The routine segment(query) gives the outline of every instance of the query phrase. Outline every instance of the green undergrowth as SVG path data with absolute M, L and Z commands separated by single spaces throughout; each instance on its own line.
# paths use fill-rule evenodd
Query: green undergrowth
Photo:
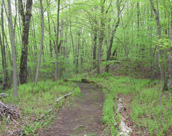
M 20 124 L 16 127 L 22 127 L 23 130 L 26 135 L 32 134 L 33 135 L 37 132 L 39 128 L 43 128 L 44 127 L 52 121 L 52 118 L 54 118 L 56 113 L 55 112 L 50 114 L 52 116 L 45 116 L 50 113 L 48 112 L 53 106 L 56 112 L 59 108 L 62 108 L 64 104 L 63 105 L 64 100 L 60 101 L 57 105 L 56 99 L 57 101 L 57 98 L 66 94 L 70 92 L 74 91 L 74 95 L 76 96 L 80 94 L 80 89 L 75 83 L 71 82 L 57 81 L 58 82 L 46 81 L 47 82 L 41 81 L 43 82 L 39 82 L 35 85 L 34 83 L 29 83 L 22 85 L 21 84 L 18 88 L 18 99 L 16 100 L 13 96 L 13 91 L 12 89 L 7 91 L 8 95 L 10 96 L 2 99 L 1 100 L 2 102 L 6 104 L 15 105 L 19 106 L 19 112 L 21 116 L 20 118 L 16 119 L 16 121 Z M 1 134 L 5 134 L 5 127 L 7 124 L 5 117 L 4 119 L 0 119 L 1 125 L 0 135 Z M 41 123 L 41 121 L 36 121 L 32 122 L 33 120 L 38 119 L 43 115 L 45 115 L 44 119 Z M 11 130 L 15 129 L 15 126 L 13 126 L 11 121 L 11 126 L 9 126 Z M 23 125 L 27 123 L 27 126 Z M 69 97 L 72 98 L 74 97 Z
M 164 92 L 160 91 L 160 85 L 156 85 L 156 86 L 151 83 L 150 80 L 144 79 L 131 79 L 128 77 L 116 76 L 115 78 L 112 74 L 104 73 L 94 77 L 90 77 L 89 79 L 97 82 L 110 90 L 110 92 L 106 91 L 104 91 L 106 95 L 105 101 L 103 109 L 103 118 L 102 120 L 105 125 L 107 129 L 107 133 L 111 133 L 112 136 L 117 134 L 117 129 L 116 124 L 120 122 L 120 115 L 118 115 L 114 116 L 117 106 L 117 97 L 115 96 L 122 96 L 124 100 L 123 101 L 127 109 L 126 113 L 134 124 L 134 127 L 137 132 L 138 135 L 149 135 L 153 136 L 154 135 L 161 136 L 172 135 L 172 106 L 171 108 L 172 102 L 172 91 Z
M 102 120 L 103 124 L 106 126 L 105 133 L 106 131 L 107 135 L 111 135 L 112 134 L 116 135 L 118 131 L 117 132 L 116 124 L 117 124 L 114 118 L 114 109 L 113 111 L 114 106 L 114 102 L 115 96 L 110 94 L 111 93 L 107 93 L 106 91 L 105 101 L 103 107 L 103 116 Z

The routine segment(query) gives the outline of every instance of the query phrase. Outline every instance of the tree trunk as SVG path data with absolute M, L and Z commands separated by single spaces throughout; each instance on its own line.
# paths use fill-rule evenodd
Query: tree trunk
M 50 13 L 49 12 L 47 12 L 47 17 L 48 17 L 49 45 L 50 46 L 50 56 L 52 58 L 53 57 L 53 46 L 52 46 L 52 40 L 51 40 L 51 24 L 50 24 Z M 51 2 L 47 0 L 47 6 Z M 51 76 L 53 77 L 53 70 L 52 69 Z M 53 64 L 53 63 L 52 64 Z M 52 68 L 53 69 L 53 68 Z
M 39 74 L 41 59 L 43 47 L 44 35 L 44 14 L 43 9 L 42 0 L 40 0 L 41 12 L 42 25 L 41 26 L 42 31 L 41 32 L 41 45 L 40 49 L 38 62 L 37 67 L 36 75 L 35 80 L 35 85 L 37 83 Z
M 81 51 L 82 49 L 81 54 L 82 52 L 81 57 L 81 67 L 83 71 L 84 56 L 84 44 L 85 40 L 86 39 L 82 38 L 82 44 Z
M 17 86 L 17 66 L 16 61 L 15 48 L 15 44 L 14 31 L 12 19 L 11 8 L 11 2 L 12 1 L 8 0 L 8 6 L 9 16 L 8 20 L 9 24 L 9 31 L 11 44 L 12 50 L 13 64 L 13 85 L 14 93 L 14 97 L 18 97 Z M 3 1 L 4 3 L 4 0 Z
M 104 30 L 105 26 L 104 19 L 105 21 L 104 16 L 104 5 L 105 1 L 101 0 L 100 0 L 101 2 L 101 24 L 100 29 L 99 44 L 98 52 L 97 65 L 97 73 L 100 73 L 101 57 L 102 49 L 102 46 L 104 38 Z
M 50 52 L 50 56 L 52 59 L 53 53 L 52 55 L 53 50 L 52 45 L 51 34 L 51 30 L 50 19 L 50 15 L 48 11 L 47 14 L 48 20 L 48 24 L 49 36 L 49 40 Z M 51 3 L 49 2 L 51 1 L 47 0 L 47 5 Z
M 159 13 L 156 9 L 152 0 L 150 0 L 150 2 L 152 9 L 154 12 L 157 25 L 158 31 L 157 30 L 158 38 L 159 39 L 161 39 L 161 28 L 159 16 Z M 157 50 L 157 51 L 154 63 L 152 76 L 151 79 L 152 80 L 156 79 L 155 78 L 156 72 L 158 67 L 159 61 L 158 63 L 160 55 L 160 50 L 159 52 L 160 48 L 158 45 Z M 163 76 L 162 74 L 161 76 Z
M 80 47 L 80 35 L 81 35 L 79 31 L 78 36 L 78 50 L 76 58 L 76 76 L 79 72 L 79 61 Z
M 20 83 L 23 84 L 27 82 L 27 66 L 28 50 L 28 45 L 29 35 L 29 31 L 31 16 L 32 4 L 32 0 L 27 0 L 26 7 L 26 11 L 24 11 L 23 4 L 22 0 L 18 0 L 19 12 L 21 16 L 22 20 L 23 33 L 22 36 L 22 50 L 20 64 Z
M 10 66 L 13 67 L 12 58 L 12 56 L 8 42 L 6 34 L 4 32 L 5 44 L 6 42 L 7 55 L 10 62 Z M 11 77 L 9 79 L 9 86 L 10 88 L 12 84 L 13 74 L 13 70 L 10 70 L 11 74 L 10 75 Z
M 70 31 L 71 41 L 73 52 L 73 62 L 75 66 L 75 74 L 76 72 L 76 57 L 75 52 L 74 39 L 72 31 L 72 22 L 70 20 Z M 71 19 L 71 18 L 70 17 L 70 19 Z
M 3 88 L 4 90 L 8 88 L 8 74 L 7 67 L 6 58 L 5 47 L 1 39 L 1 33 L 0 35 L 0 42 L 1 50 L 2 60 L 3 74 Z
M 137 41 L 139 37 L 140 25 L 140 5 L 138 1 L 137 4 Z M 137 51 L 139 47 L 139 46 L 138 42 L 136 45 Z M 138 51 L 137 54 L 139 54 Z
M 1 14 L 1 20 L 2 26 L 1 24 L 2 28 L 2 39 L 1 41 L 1 36 L 0 34 L 0 39 L 1 51 L 2 59 L 3 73 L 3 89 L 7 89 L 9 87 L 8 82 L 8 72 L 7 68 L 6 55 L 5 43 L 4 36 L 5 36 L 4 29 L 4 23 L 3 8 L 3 3 L 2 1 Z
M 97 28 L 95 28 L 94 31 L 94 39 L 93 43 L 94 41 L 93 54 L 93 69 L 96 68 L 96 58 L 97 44 Z
M 114 28 L 112 32 L 111 39 L 110 38 L 110 43 L 107 53 L 107 61 L 109 61 L 111 56 L 112 45 L 113 45 L 114 36 L 116 32 L 120 22 L 120 5 L 119 0 L 117 0 L 118 16 L 118 18 Z M 107 72 L 109 72 L 109 63 L 107 62 L 105 70 Z
M 61 20 L 61 24 L 60 27 L 61 25 L 60 29 L 61 27 L 60 32 L 60 43 L 58 45 L 58 56 L 62 56 L 63 52 L 62 48 L 63 40 L 62 41 L 63 37 L 63 20 Z M 59 65 L 58 72 L 58 76 L 60 79 L 63 75 L 63 71 L 62 73 L 63 70 L 61 66 L 60 68 L 62 62 L 60 60 Z
M 55 73 L 55 82 L 57 80 L 58 72 L 58 49 L 59 35 L 59 19 L 60 5 L 60 0 L 58 0 L 58 4 L 57 15 L 57 29 L 56 42 L 55 53 L 56 51 L 56 60 Z
M 169 50 L 169 54 L 167 60 L 168 58 L 167 63 L 168 61 L 167 68 L 167 72 L 165 78 L 163 90 L 167 90 L 171 88 L 171 84 L 172 72 L 172 47 L 170 47 Z M 171 42 L 172 40 L 172 6 L 171 8 L 171 22 L 170 37 Z
M 48 10 L 47 14 L 48 20 L 48 24 L 49 36 L 49 40 L 50 52 L 50 56 L 52 59 L 53 55 L 53 50 L 52 41 L 51 37 L 52 37 L 51 33 L 51 29 L 50 18 L 50 14 Z M 51 68 L 52 70 L 51 75 L 53 79 L 53 67 Z M 47 5 L 51 4 L 50 3 L 50 2 L 51 1 L 47 0 Z M 53 66 L 53 63 L 52 64 Z

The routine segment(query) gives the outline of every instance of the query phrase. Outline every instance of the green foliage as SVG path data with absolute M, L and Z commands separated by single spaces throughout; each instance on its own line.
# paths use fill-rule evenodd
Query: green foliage
M 103 121 L 102 119 L 103 123 L 105 123 L 109 124 L 113 123 L 113 108 L 114 104 L 113 97 L 109 94 L 107 95 L 106 96 L 106 97 L 103 108 L 103 112 L 104 116 L 103 117 Z
M 114 106 L 114 96 L 112 94 L 108 94 L 107 92 L 105 100 L 103 107 L 103 116 L 102 120 L 103 124 L 109 125 L 107 126 L 109 127 L 105 129 L 107 129 L 107 133 L 109 133 L 110 130 L 112 136 L 113 136 L 117 135 L 117 131 L 118 133 L 116 125 L 117 123 L 116 124 L 116 119 L 114 119 L 114 108 L 113 110 Z
M 113 75 L 110 73 L 103 72 L 105 73 L 97 74 L 98 79 L 99 78 L 107 78 Z
M 32 118 L 40 118 L 41 115 L 45 115 L 44 119 L 44 123 L 38 122 L 34 122 L 29 125 L 25 126 L 22 127 L 22 129 L 26 135 L 34 135 L 37 131 L 40 128 L 44 127 L 49 124 L 52 120 L 52 114 L 48 115 L 48 110 L 52 107 L 61 108 L 64 102 L 64 100 L 62 100 L 57 106 L 56 101 L 56 99 L 61 96 L 67 93 L 74 91 L 74 95 L 78 96 L 80 93 L 80 88 L 76 86 L 76 84 L 69 82 L 59 81 L 55 82 L 49 81 L 47 80 L 46 82 L 42 81 L 43 82 L 38 82 L 37 84 L 31 83 L 20 85 L 18 88 L 18 100 L 14 99 L 13 94 L 13 90 L 8 90 L 9 97 L 3 98 L 2 99 L 3 102 L 12 104 L 19 105 L 20 109 L 19 111 L 22 116 L 22 120 L 24 119 L 28 124 Z M 2 121 L 5 122 L 5 121 L 6 120 Z M 3 130 L 3 125 L 2 128 Z
M 150 77 L 150 70 L 153 65 L 154 58 L 157 52 L 156 48 L 160 47 L 161 54 L 159 59 L 160 65 L 162 61 L 165 66 L 159 66 L 166 71 L 167 63 L 167 55 L 170 53 L 167 51 L 172 44 L 170 38 L 170 25 L 171 1 L 167 0 L 162 0 L 157 4 L 155 0 L 153 2 L 158 10 L 162 32 L 161 39 L 158 40 L 156 20 L 154 18 L 150 3 L 149 1 L 141 0 L 120 0 L 117 2 L 116 0 L 106 1 L 102 4 L 103 0 L 76 0 L 74 1 L 61 1 L 61 7 L 62 7 L 60 15 L 60 29 L 59 38 L 61 46 L 61 49 L 58 54 L 58 70 L 61 74 L 61 78 L 68 78 L 76 76 L 77 78 L 81 76 L 76 73 L 76 61 L 78 61 L 78 65 L 79 73 L 84 73 L 83 75 L 93 69 L 93 46 L 95 32 L 97 35 L 97 48 L 99 44 L 101 25 L 101 21 L 106 24 L 103 30 L 104 39 L 102 47 L 101 58 L 105 60 L 106 58 L 110 37 L 116 21 L 118 17 L 117 13 L 118 5 L 121 9 L 122 18 L 114 37 L 111 54 L 115 48 L 117 51 L 117 55 L 112 58 L 118 60 L 102 61 L 101 66 L 103 67 L 107 64 L 115 64 L 119 63 L 119 75 L 130 75 L 130 77 L 112 77 L 112 74 L 106 73 L 98 74 L 94 80 L 109 88 L 111 92 L 107 93 L 104 108 L 103 107 L 104 115 L 103 122 L 108 124 L 112 123 L 107 121 L 112 117 L 112 103 L 117 95 L 121 94 L 125 96 L 132 94 L 135 95 L 131 104 L 131 108 L 133 109 L 132 118 L 134 122 L 138 117 L 146 115 L 149 117 L 149 121 L 143 122 L 150 124 L 149 131 L 150 135 L 154 135 L 153 123 L 150 117 L 150 113 L 144 113 L 149 106 L 155 107 L 150 110 L 151 113 L 157 111 L 159 118 L 161 111 L 157 110 L 160 108 L 157 104 L 160 100 L 167 110 L 169 106 L 169 101 L 164 101 L 165 98 L 160 99 L 159 91 L 155 91 L 154 88 L 146 88 L 153 85 L 149 80 L 133 79 L 133 77 L 141 77 L 141 73 Z M 44 46 L 40 69 L 39 79 L 44 81 L 38 82 L 37 85 L 30 83 L 19 86 L 18 90 L 19 100 L 14 99 L 12 89 L 8 91 L 10 96 L 2 101 L 20 105 L 25 115 L 29 115 L 38 116 L 45 113 L 45 112 L 54 102 L 57 97 L 74 90 L 76 95 L 79 95 L 80 89 L 71 83 L 64 83 L 63 81 L 53 82 L 45 80 L 54 78 L 54 71 L 56 60 L 56 53 L 54 47 L 56 47 L 56 43 L 57 27 L 56 29 L 57 15 L 56 11 L 57 9 L 57 1 L 52 3 L 48 1 L 43 1 L 44 12 L 45 10 L 44 18 L 45 22 L 44 26 L 45 30 L 44 35 Z M 33 3 L 33 5 L 29 36 L 27 69 L 28 71 L 28 81 L 32 81 L 35 76 L 35 70 L 37 66 L 38 53 L 40 52 L 41 28 L 39 0 Z M 21 24 L 19 18 L 16 18 L 15 22 L 15 43 L 18 69 L 20 64 L 22 48 L 22 32 L 21 28 L 25 28 Z M 5 38 L 5 44 L 6 54 L 7 65 L 8 75 L 13 70 L 11 56 L 9 47 L 10 41 L 9 32 L 6 24 L 4 28 Z M 0 71 L 3 71 L 2 62 L 2 55 L 0 55 Z M 165 117 L 162 119 L 171 120 L 165 112 L 161 112 Z M 163 134 L 167 129 L 169 127 L 162 123 Z M 104 6 L 104 13 L 101 13 L 101 6 Z M 4 16 L 4 21 L 7 25 L 7 16 Z M 144 68 L 145 66 L 149 71 L 145 71 L 139 68 Z M 111 128 L 116 132 L 115 128 L 112 124 Z M 4 79 L 0 76 L 0 83 Z M 81 36 L 77 36 L 79 32 Z M 135 121 L 139 127 L 139 123 Z M 115 69 L 113 73 L 117 72 Z M 11 15 L 15 18 L 14 14 Z M 161 133 L 159 128 L 158 132 Z M 96 51 L 98 53 L 98 47 Z M 35 109 L 41 107 L 37 110 Z
M 172 103 L 171 98 L 172 100 L 171 92 L 168 92 L 164 93 L 159 90 L 160 86 L 159 85 L 152 87 L 154 88 L 150 87 L 153 83 L 152 82 L 151 84 L 149 80 L 141 79 L 133 79 L 135 83 L 136 84 L 130 84 L 132 83 L 130 78 L 128 77 L 122 77 L 116 76 L 118 77 L 109 76 L 108 78 L 104 78 L 104 75 L 102 79 L 100 76 L 98 78 L 93 77 L 89 79 L 96 81 L 104 86 L 108 87 L 108 88 L 111 92 L 104 91 L 106 95 L 105 100 L 105 102 L 103 108 L 103 120 L 102 118 L 103 123 L 108 125 L 107 132 L 111 131 L 111 133 L 111 134 L 115 134 L 113 132 L 117 132 L 116 124 L 120 122 L 120 114 L 117 114 L 114 119 L 114 113 L 117 109 L 113 107 L 117 107 L 117 103 L 116 96 L 121 95 L 123 95 L 124 98 L 130 96 L 132 99 L 130 103 L 127 103 L 126 108 L 130 109 L 131 112 L 129 116 L 134 124 L 135 124 L 135 128 L 140 135 L 144 135 L 142 129 L 148 129 L 148 134 L 150 135 L 154 135 L 156 134 L 160 136 L 169 134 L 168 133 L 169 127 L 172 126 L 171 119 L 172 121 L 172 114 L 171 107 Z

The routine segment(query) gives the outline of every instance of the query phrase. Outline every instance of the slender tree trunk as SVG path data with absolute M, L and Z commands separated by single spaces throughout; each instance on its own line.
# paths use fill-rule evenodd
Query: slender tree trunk
M 158 38 L 159 39 L 161 39 L 161 28 L 159 16 L 159 13 L 156 9 L 152 0 L 150 0 L 150 2 L 152 9 L 154 12 L 157 25 L 158 31 L 157 30 Z M 158 45 L 157 50 L 157 51 L 154 63 L 152 76 L 151 79 L 152 80 L 156 79 L 155 78 L 156 72 L 158 67 L 159 61 L 158 63 L 160 55 L 160 50 L 159 52 L 160 48 Z M 161 76 L 163 76 L 162 74 Z
M 98 52 L 97 65 L 97 73 L 100 73 L 100 69 L 101 61 L 102 48 L 104 37 L 104 30 L 105 26 L 104 19 L 105 21 L 104 16 L 104 7 L 105 1 L 101 0 L 100 0 L 101 2 L 101 24 L 100 29 L 99 44 Z
M 170 47 L 169 50 L 169 54 L 167 60 L 168 58 L 167 63 L 168 61 L 167 67 L 167 71 L 164 83 L 164 87 L 163 90 L 167 90 L 171 88 L 171 84 L 172 72 L 172 47 Z M 172 6 L 171 8 L 171 22 L 170 37 L 171 42 L 172 40 Z
M 18 97 L 17 86 L 17 66 L 16 62 L 15 47 L 15 42 L 14 31 L 12 19 L 11 5 L 11 1 L 9 0 L 8 1 L 8 6 L 9 16 L 8 20 L 9 24 L 9 30 L 10 38 L 12 49 L 13 64 L 13 85 L 14 93 L 14 97 Z
M 49 47 L 50 47 L 50 56 L 52 58 L 53 57 L 53 46 L 52 46 L 52 39 L 51 38 L 52 35 L 51 35 L 50 13 L 49 13 L 50 11 L 47 12 L 47 17 L 48 17 L 48 30 L 49 30 Z M 47 5 L 50 4 L 50 1 L 49 0 L 47 0 Z M 52 70 L 51 75 L 53 77 L 53 70 Z M 52 69 L 54 69 L 52 68 Z M 53 64 L 53 63 L 52 63 Z
M 1 21 L 2 25 L 1 23 L 2 29 L 2 39 L 1 41 L 1 36 L 0 34 L 0 39 L 1 51 L 2 59 L 3 73 L 3 89 L 7 89 L 9 87 L 8 82 L 8 72 L 7 68 L 6 55 L 5 41 L 4 38 L 5 35 L 4 30 L 4 22 L 3 7 L 3 3 L 2 1 L 1 12 Z
M 114 36 L 118 27 L 120 22 L 120 18 L 119 18 L 116 25 L 115 26 L 114 31 L 113 29 L 112 34 L 109 47 L 107 53 L 107 61 L 109 61 L 111 56 L 112 45 L 113 45 Z M 107 62 L 105 70 L 107 72 L 109 72 L 109 63 Z
M 32 0 L 27 0 L 26 7 L 26 11 L 24 11 L 23 2 L 22 0 L 18 0 L 19 12 L 22 18 L 23 33 L 22 36 L 22 51 L 20 63 L 20 83 L 23 84 L 27 82 L 27 69 L 28 53 L 28 48 L 29 32 L 30 24 L 31 16 L 32 4 Z
M 11 54 L 10 49 L 7 38 L 6 34 L 4 32 L 5 44 L 6 42 L 7 55 L 9 59 L 11 67 L 13 67 L 12 59 L 12 55 Z M 10 80 L 9 83 L 9 87 L 11 87 L 13 78 L 13 70 L 9 71 L 11 72 L 9 80 Z
M 50 17 L 50 12 L 49 14 L 50 11 L 47 12 L 48 22 L 48 26 L 49 36 L 49 40 L 50 52 L 50 56 L 52 59 L 53 55 L 53 48 L 51 36 L 53 36 L 51 34 L 51 30 Z M 50 69 L 52 69 L 51 76 L 53 79 L 53 68 Z M 47 5 L 51 4 L 50 3 L 50 0 L 47 0 Z M 52 64 L 53 66 L 53 61 Z
M 59 35 L 59 19 L 60 5 L 60 0 L 58 0 L 58 4 L 57 15 L 57 30 L 56 41 L 56 45 L 55 49 L 56 53 L 56 60 L 55 73 L 55 82 L 57 80 L 58 72 L 58 49 Z
M 94 31 L 94 36 L 93 43 L 94 41 L 93 54 L 93 69 L 96 68 L 96 57 L 97 53 L 96 55 L 97 49 L 97 28 L 95 28 Z
M 80 47 L 80 35 L 81 35 L 79 31 L 78 36 L 78 47 L 76 59 L 76 76 L 79 72 L 79 61 Z
M 171 86 L 171 82 L 172 70 L 172 48 L 170 48 L 169 52 L 170 50 L 170 53 L 168 57 L 168 73 L 169 77 L 168 81 L 168 85 L 169 89 Z M 171 24 L 170 35 L 170 39 L 172 42 L 172 6 L 171 8 Z
M 60 29 L 61 27 L 60 32 L 60 43 L 58 45 L 58 56 L 62 56 L 63 52 L 62 48 L 63 40 L 62 41 L 63 37 L 63 20 L 61 20 L 61 24 L 60 27 L 61 25 Z M 60 79 L 63 75 L 61 74 L 63 74 L 62 70 L 63 71 L 61 67 L 60 67 L 62 62 L 60 60 L 59 65 L 58 72 L 58 76 Z
M 52 52 L 53 50 L 52 45 L 51 34 L 51 30 L 50 19 L 50 15 L 48 11 L 47 13 L 48 20 L 48 24 L 49 36 L 50 37 L 49 40 L 50 51 L 50 55 L 51 59 L 53 55 Z M 49 2 L 51 1 L 47 0 L 47 5 L 51 3 Z
M 139 37 L 139 35 L 140 31 L 139 33 L 140 29 L 140 4 L 141 3 L 137 2 L 137 40 Z M 139 44 L 137 42 L 136 46 L 137 50 L 138 51 L 139 47 Z M 137 53 L 138 55 L 139 53 L 138 52 Z
M 8 74 L 7 67 L 6 58 L 5 47 L 1 39 L 1 33 L 0 35 L 0 42 L 1 50 L 2 60 L 3 74 L 3 89 L 7 89 L 8 87 Z
M 113 45 L 114 36 L 116 32 L 120 22 L 120 5 L 119 0 L 117 0 L 118 16 L 118 18 L 114 28 L 112 32 L 111 39 L 110 38 L 110 43 L 107 53 L 107 61 L 109 61 L 111 56 L 112 45 Z M 109 63 L 107 62 L 105 70 L 107 72 L 109 72 Z
M 81 54 L 82 52 L 81 57 L 81 67 L 83 71 L 83 69 L 84 57 L 84 38 L 82 38 L 82 43 L 81 50 L 82 50 Z
M 71 30 L 72 27 L 71 22 L 70 20 L 70 31 L 71 41 L 73 52 L 73 60 L 74 58 L 73 62 L 75 66 L 75 74 L 76 72 L 76 58 L 75 51 L 74 40 L 72 32 L 72 28 Z
M 152 46 L 150 46 L 150 50 L 151 62 L 151 73 L 153 73 L 153 59 L 155 54 L 154 50 Z M 151 9 L 150 13 L 151 11 L 150 19 L 150 23 L 153 19 L 153 11 Z M 151 33 L 150 34 L 151 37 L 153 37 L 153 26 L 151 26 L 150 29 Z M 151 78 L 152 78 L 152 77 L 151 76 Z
M 44 14 L 43 9 L 42 0 L 40 0 L 41 12 L 42 25 L 41 26 L 42 31 L 41 32 L 41 45 L 40 49 L 38 62 L 37 67 L 35 81 L 35 85 L 37 83 L 39 74 L 40 67 L 41 61 L 42 52 L 43 48 L 44 34 Z
M 70 47 L 72 46 L 68 47 L 69 42 L 68 44 L 68 32 L 69 34 L 68 29 L 69 27 L 68 26 L 69 22 L 68 24 L 68 20 L 66 20 L 67 26 L 65 32 L 65 61 L 68 65 L 69 61 L 69 58 L 68 60 L 71 49 L 70 51 L 71 48 Z M 67 80 L 68 74 L 67 67 L 65 67 L 64 71 L 65 69 L 65 77 Z

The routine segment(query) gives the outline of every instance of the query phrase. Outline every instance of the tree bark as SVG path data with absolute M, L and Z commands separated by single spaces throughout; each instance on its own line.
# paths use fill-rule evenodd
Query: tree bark
M 117 4 L 118 14 L 118 18 L 114 28 L 112 32 L 111 39 L 110 38 L 110 43 L 107 53 L 107 61 L 109 61 L 111 56 L 112 45 L 113 45 L 114 36 L 116 32 L 120 22 L 120 5 L 119 0 L 117 0 Z M 109 72 L 109 63 L 107 62 L 105 70 L 107 72 Z
M 8 6 L 9 16 L 8 20 L 9 24 L 9 31 L 11 44 L 12 50 L 13 64 L 13 83 L 14 97 L 18 98 L 16 97 L 18 97 L 17 86 L 17 65 L 16 61 L 15 48 L 15 44 L 14 31 L 12 19 L 11 8 L 11 2 L 12 1 L 8 0 Z M 4 0 L 3 1 L 4 3 Z
M 94 31 L 94 36 L 93 43 L 94 41 L 93 54 L 93 69 L 96 68 L 96 57 L 97 53 L 96 55 L 97 49 L 97 28 L 95 28 Z
M 52 37 L 51 33 L 51 29 L 50 18 L 50 12 L 49 14 L 50 11 L 47 12 L 48 22 L 48 26 L 49 36 L 49 40 L 50 52 L 50 56 L 52 59 L 53 55 L 53 48 L 52 41 L 51 37 Z M 51 74 L 52 78 L 54 73 L 53 72 L 53 68 L 51 68 L 52 70 Z M 50 3 L 50 0 L 47 0 L 47 5 L 51 4 Z M 53 66 L 53 63 L 52 64 Z
M 20 75 L 19 73 L 20 79 L 20 83 L 23 84 L 27 82 L 27 66 L 28 50 L 28 46 L 29 34 L 30 22 L 31 18 L 32 2 L 33 4 L 32 0 L 27 0 L 26 6 L 26 10 L 25 12 L 23 6 L 23 2 L 22 0 L 18 0 L 19 13 L 20 13 L 22 20 L 23 31 L 22 38 L 22 50 L 20 64 Z
M 83 71 L 84 58 L 84 44 L 85 40 L 86 39 L 82 38 L 82 42 L 81 51 L 82 55 L 81 53 L 81 67 Z
M 3 89 L 7 89 L 9 87 L 8 82 L 8 72 L 7 68 L 6 55 L 5 41 L 4 38 L 5 35 L 4 30 L 4 17 L 3 13 L 4 15 L 3 5 L 4 5 L 2 0 L 1 13 L 1 20 L 2 26 L 1 24 L 2 28 L 1 26 L 2 30 L 2 39 L 1 41 L 1 36 L 0 34 L 0 39 L 1 51 L 2 59 L 3 73 Z
M 75 61 L 75 53 L 74 40 L 71 27 L 72 27 L 71 24 L 71 20 L 70 23 L 70 30 L 71 42 L 73 50 L 73 58 L 74 60 L 73 62 L 76 66 Z
M 64 32 L 63 27 L 63 22 L 65 21 L 61 20 L 61 26 L 60 24 L 61 28 L 60 26 L 61 29 L 59 30 L 60 32 L 60 41 L 58 45 L 58 56 L 62 56 L 64 53 L 63 49 L 66 47 L 63 48 L 62 46 L 63 42 L 63 30 Z M 60 60 L 59 65 L 58 72 L 58 76 L 60 79 L 63 75 L 63 71 L 62 67 L 60 67 L 62 62 Z
M 80 47 L 80 37 L 81 33 L 79 31 L 78 36 L 78 48 L 76 58 L 76 76 L 79 72 L 79 61 Z
M 159 13 L 156 9 L 152 0 L 150 0 L 150 2 L 152 9 L 154 12 L 157 25 L 157 29 L 158 29 L 157 33 L 158 35 L 158 39 L 161 39 L 161 28 L 159 16 Z M 160 50 L 159 52 L 160 48 L 158 45 L 157 50 L 156 56 L 154 62 L 153 71 L 151 79 L 152 80 L 156 79 L 155 78 L 156 72 L 158 67 L 159 61 L 158 63 L 160 55 Z M 163 76 L 162 74 L 161 76 Z
M 168 53 L 169 51 L 169 54 L 167 58 L 167 63 L 168 61 L 167 68 L 166 77 L 165 78 L 163 90 L 167 90 L 171 88 L 171 84 L 172 72 L 172 47 L 170 47 Z M 171 8 L 171 22 L 170 37 L 171 42 L 172 40 L 172 6 Z
M 60 5 L 60 0 L 58 0 L 58 4 L 57 15 L 57 30 L 56 41 L 56 45 L 55 49 L 56 53 L 56 60 L 55 73 L 55 82 L 57 80 L 58 72 L 58 49 L 59 35 L 59 19 Z
M 105 21 L 104 14 L 104 8 L 105 0 L 100 0 L 101 4 L 101 24 L 100 29 L 99 44 L 98 52 L 97 65 L 97 73 L 100 73 L 101 57 L 102 49 L 102 46 L 104 38 L 104 30 L 105 26 L 104 19 Z
M 35 80 L 35 85 L 37 83 L 39 74 L 40 67 L 41 61 L 42 52 L 43 48 L 44 34 L 44 14 L 43 9 L 42 0 L 40 0 L 41 12 L 42 25 L 41 26 L 42 31 L 41 32 L 41 45 L 40 49 L 38 62 L 37 67 L 36 75 Z
M 7 55 L 10 62 L 10 66 L 13 67 L 12 58 L 12 56 L 8 42 L 6 34 L 4 32 L 5 44 L 6 42 Z M 9 85 L 9 87 L 11 87 L 13 78 L 13 70 L 10 70 L 11 74 L 10 72 Z
M 141 3 L 137 2 L 137 40 L 139 38 L 140 24 L 140 4 Z M 137 51 L 139 47 L 139 46 L 138 42 L 136 45 Z M 139 54 L 138 51 L 137 54 Z
M 53 52 L 52 54 L 53 50 L 52 45 L 51 34 L 51 30 L 50 19 L 50 15 L 48 11 L 47 14 L 48 19 L 48 23 L 49 37 L 51 38 L 49 38 L 50 52 L 50 56 L 52 59 L 53 56 Z M 49 2 L 51 1 L 47 0 L 47 5 L 51 3 Z

